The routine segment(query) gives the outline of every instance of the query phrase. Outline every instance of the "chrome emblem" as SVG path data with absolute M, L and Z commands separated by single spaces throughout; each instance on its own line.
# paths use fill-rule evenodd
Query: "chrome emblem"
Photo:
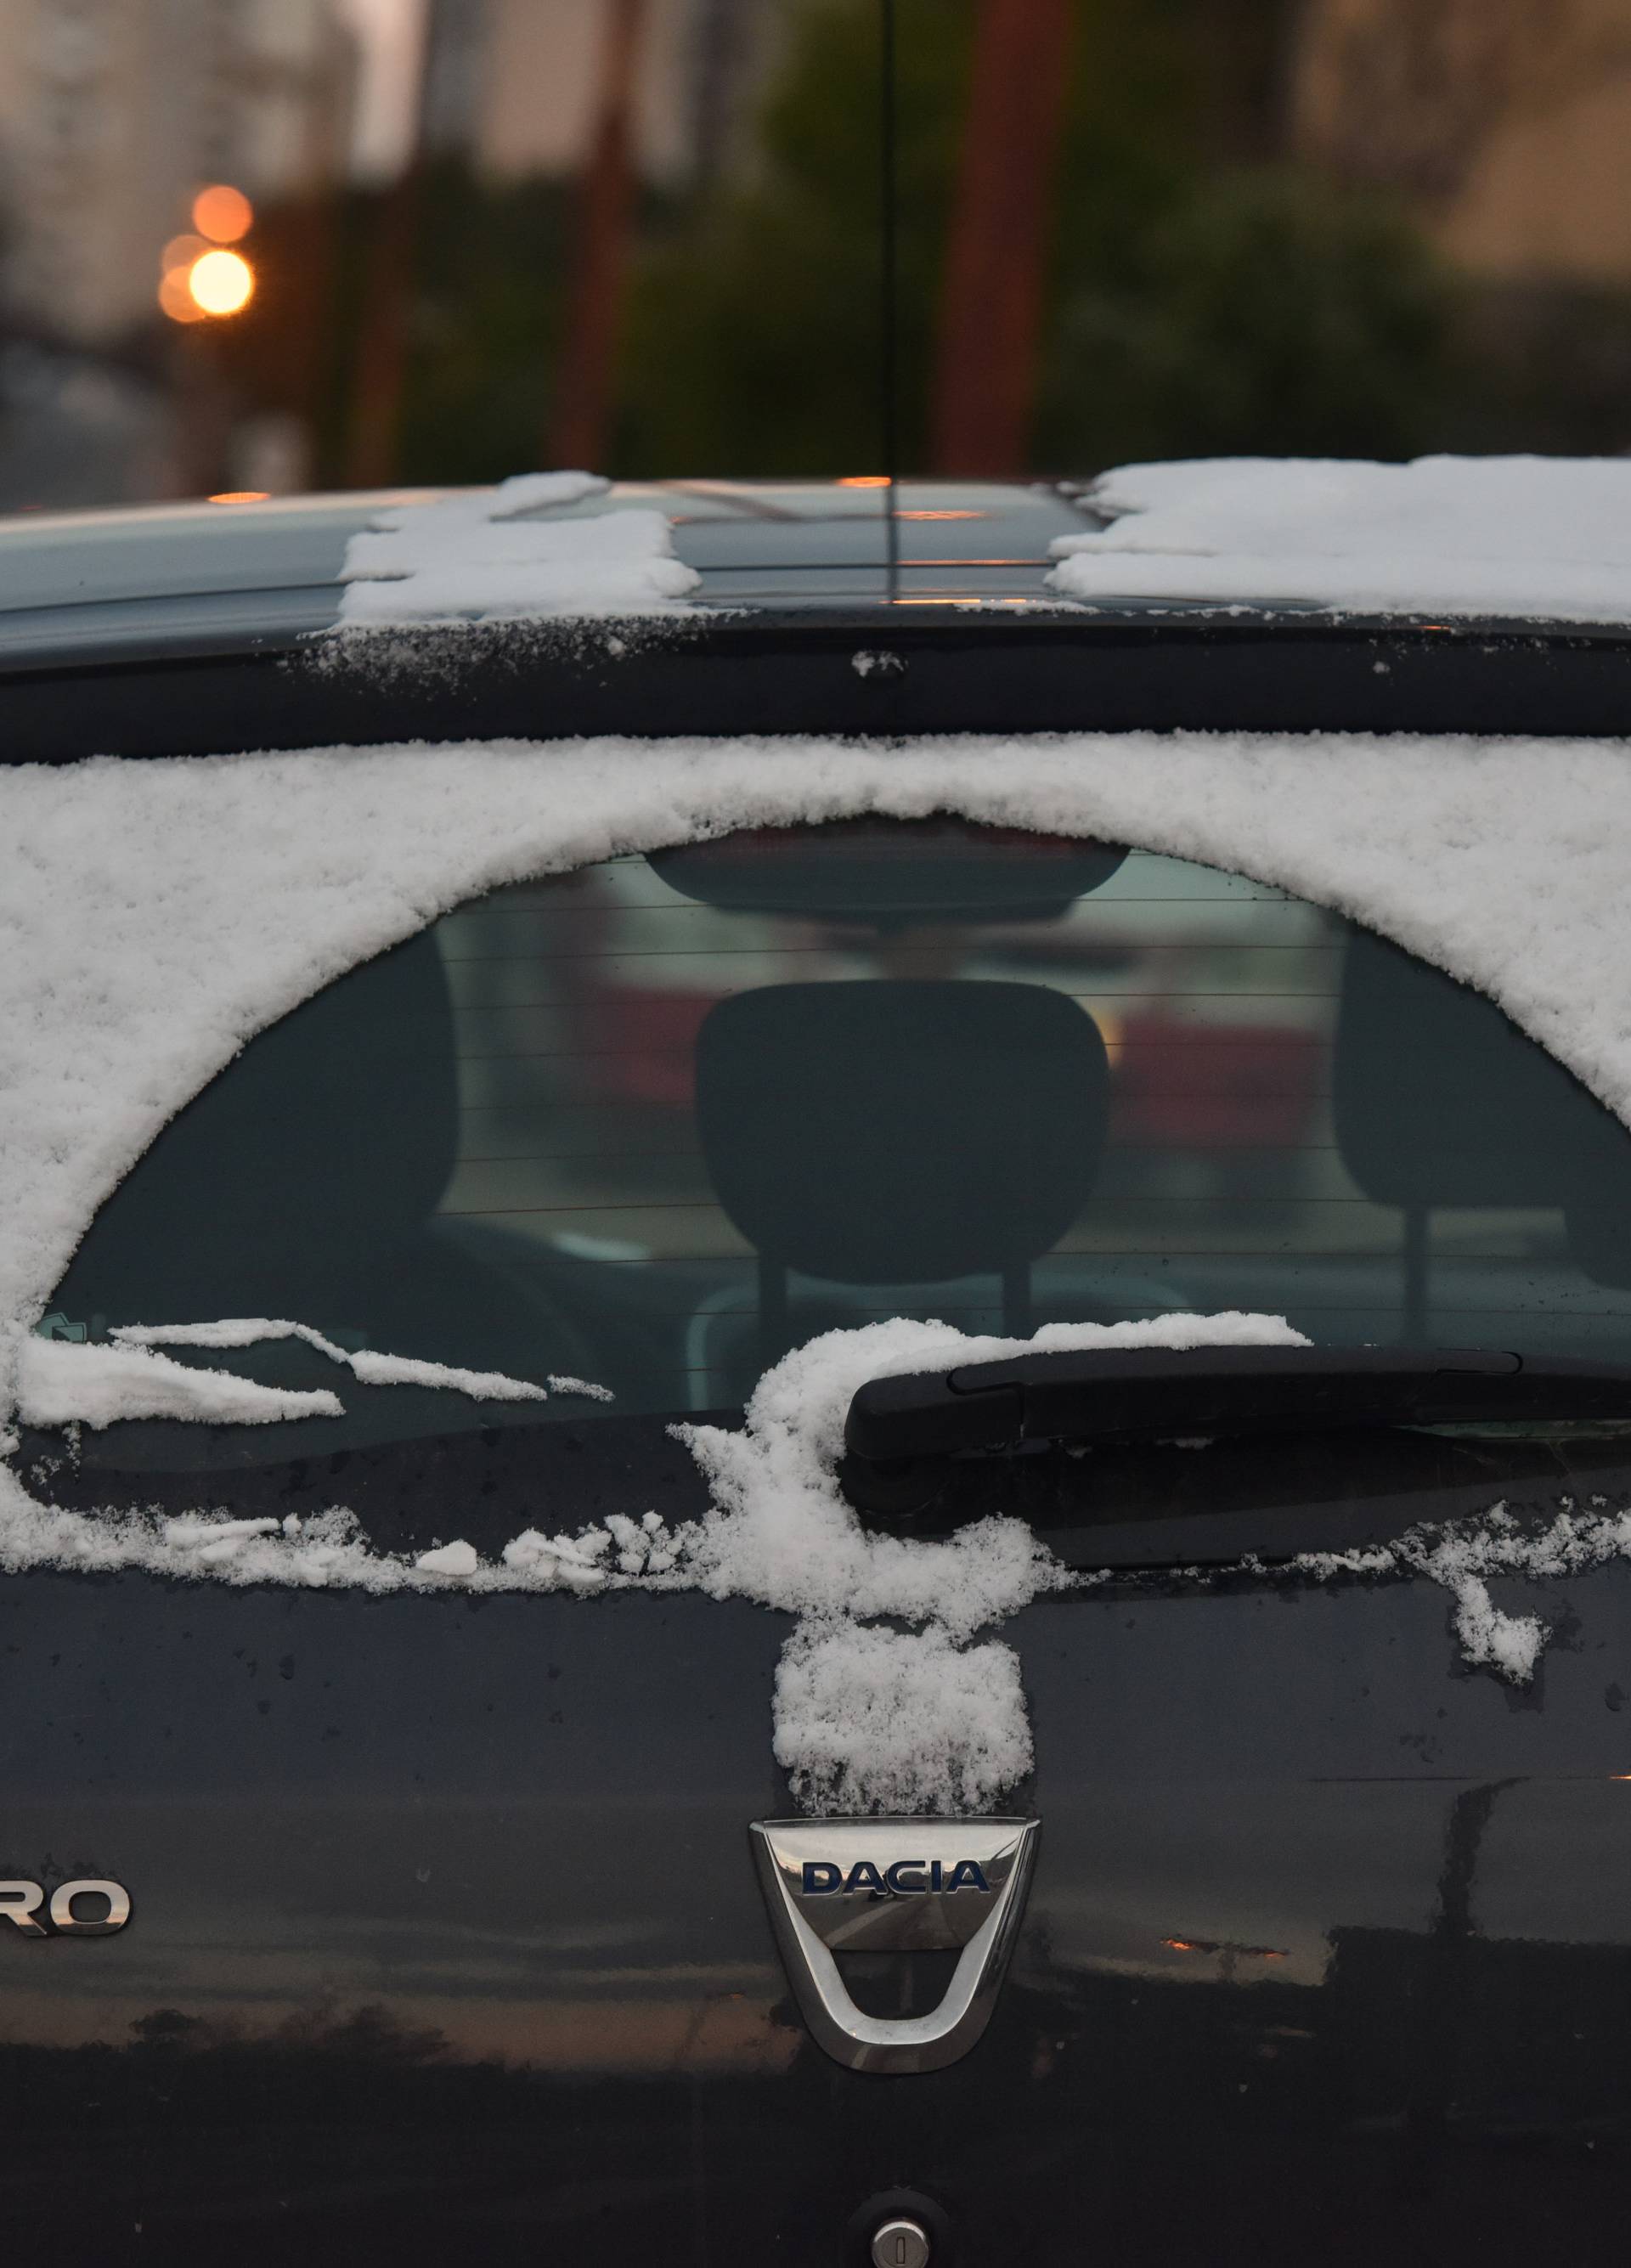
M 819 2046 L 852 2070 L 891 2073 L 928 2072 L 960 2059 L 977 2043 L 989 2020 L 1021 1918 L 1036 1854 L 1039 1822 L 1005 1817 L 954 1821 L 911 1817 L 759 1822 L 749 1829 L 755 1857 L 778 1945 L 801 2013 Z M 911 1954 L 946 1948 L 961 1951 L 952 1980 L 939 2007 L 925 2016 L 888 2021 L 869 2016 L 856 2007 L 845 1987 L 836 1957 L 852 1952 Z
M 85 1878 L 60 1882 L 48 1896 L 44 1886 L 32 1881 L 0 1881 L 0 1920 L 9 1921 L 23 1936 L 41 1939 L 55 1934 L 87 1937 L 111 1934 L 124 1927 L 130 1917 L 131 1903 L 128 1891 L 118 1882 L 99 1878 Z M 76 1909 L 80 1897 L 101 1899 L 105 1910 L 96 1913 L 83 1913 Z M 48 1915 L 50 1928 L 37 1917 L 42 1905 Z

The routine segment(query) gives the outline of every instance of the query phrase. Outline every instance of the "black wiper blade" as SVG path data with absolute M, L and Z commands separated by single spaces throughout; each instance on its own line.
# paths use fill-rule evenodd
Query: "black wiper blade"
M 1033 1443 L 1056 1443 L 1531 1421 L 1631 1421 L 1631 1367 L 1480 1350 L 1251 1346 L 1187 1350 L 1115 1349 L 1030 1354 L 941 1372 L 875 1378 L 860 1386 L 852 1401 L 845 1425 L 847 1458 L 862 1471 L 968 1453 L 1014 1451 Z

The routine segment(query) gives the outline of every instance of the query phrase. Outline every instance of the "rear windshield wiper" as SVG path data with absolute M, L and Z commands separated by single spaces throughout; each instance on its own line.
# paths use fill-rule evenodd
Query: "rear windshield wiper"
M 904 1513 L 920 1506 L 938 1488 L 937 1470 L 951 1457 L 1018 1452 L 1028 1446 L 1330 1431 L 1556 1422 L 1631 1422 L 1631 1367 L 1480 1350 L 1254 1347 L 1084 1351 L 1029 1354 L 941 1372 L 881 1377 L 864 1382 L 852 1397 L 845 1422 L 845 1487 L 863 1510 Z

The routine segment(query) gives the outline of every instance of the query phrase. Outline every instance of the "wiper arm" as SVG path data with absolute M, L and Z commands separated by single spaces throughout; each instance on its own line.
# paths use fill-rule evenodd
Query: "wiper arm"
M 868 1509 L 907 1509 L 916 1496 L 911 1469 L 961 1454 L 1011 1452 L 1036 1444 L 1544 1420 L 1631 1420 L 1631 1367 L 1477 1350 L 1332 1349 L 1259 1346 L 1086 1351 L 1030 1354 L 936 1373 L 881 1377 L 865 1382 L 853 1395 L 845 1422 L 848 1491 Z

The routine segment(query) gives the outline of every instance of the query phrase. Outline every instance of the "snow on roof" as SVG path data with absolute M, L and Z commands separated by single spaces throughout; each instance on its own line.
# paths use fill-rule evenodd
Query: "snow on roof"
M 653 614 L 673 611 L 700 585 L 700 575 L 674 556 L 669 519 L 653 509 L 619 509 L 569 518 L 535 518 L 600 496 L 609 483 L 581 472 L 519 475 L 490 490 L 383 510 L 369 530 L 350 539 L 342 571 L 341 628 L 390 628 L 424 623 Z
M 1074 600 L 1202 600 L 1258 608 L 1280 602 L 1361 615 L 1513 618 L 1618 624 L 1631 622 L 1631 459 L 1435 456 L 1399 464 L 1336 460 L 1215 459 L 1119 467 L 1098 478 L 1081 501 L 1111 525 L 1055 539 L 1052 587 Z

